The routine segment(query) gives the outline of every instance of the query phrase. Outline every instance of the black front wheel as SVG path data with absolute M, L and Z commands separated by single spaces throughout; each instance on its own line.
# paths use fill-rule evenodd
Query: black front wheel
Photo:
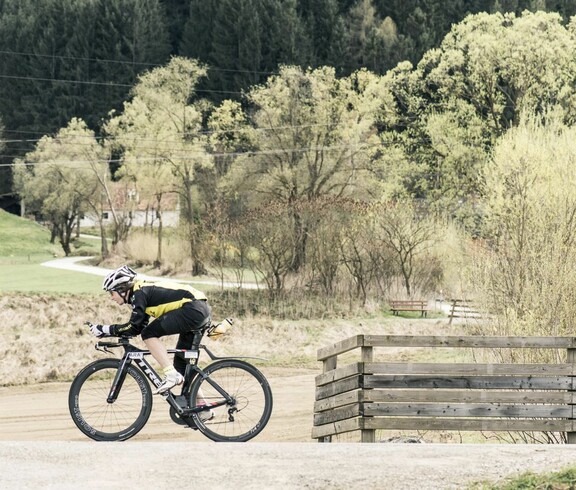
M 250 440 L 261 432 L 269 421 L 272 411 L 273 400 L 270 386 L 263 374 L 257 368 L 246 362 L 236 359 L 215 361 L 204 369 L 206 376 L 197 376 L 191 387 L 190 406 L 205 405 L 205 410 L 192 415 L 199 430 L 207 437 L 218 442 L 244 442 Z
M 72 382 L 69 393 L 69 409 L 73 420 L 80 431 L 90 438 L 99 441 L 122 441 L 134 436 L 144 427 L 151 413 L 152 407 L 152 394 L 150 386 L 147 380 L 139 370 L 132 366 L 127 367 L 126 373 L 117 397 L 113 402 L 108 402 L 108 397 L 120 365 L 120 359 L 102 359 L 91 363 L 80 371 Z

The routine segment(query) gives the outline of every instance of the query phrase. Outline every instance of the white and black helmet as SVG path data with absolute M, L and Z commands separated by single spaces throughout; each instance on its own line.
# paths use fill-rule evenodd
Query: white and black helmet
M 125 265 L 108 274 L 103 281 L 103 290 L 108 291 L 114 291 L 123 292 L 131 288 L 137 273 L 129 267 Z

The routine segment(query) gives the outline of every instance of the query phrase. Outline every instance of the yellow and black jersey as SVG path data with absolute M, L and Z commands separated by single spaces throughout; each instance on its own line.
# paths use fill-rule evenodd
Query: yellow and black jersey
M 139 334 L 148 323 L 151 317 L 158 318 L 168 312 L 181 307 L 186 303 L 196 300 L 207 300 L 205 294 L 189 285 L 175 282 L 156 282 L 136 281 L 129 296 L 128 301 L 132 306 L 132 313 L 129 322 L 123 325 L 113 325 L 114 336 L 125 332 L 134 335 Z

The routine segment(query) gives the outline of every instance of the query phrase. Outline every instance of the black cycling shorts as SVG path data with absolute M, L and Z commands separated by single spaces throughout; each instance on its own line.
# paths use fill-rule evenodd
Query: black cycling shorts
M 143 340 L 150 338 L 157 338 L 169 335 L 179 334 L 181 335 L 197 331 L 205 322 L 210 316 L 210 309 L 207 301 L 199 300 L 195 300 L 186 303 L 181 307 L 166 313 L 160 317 L 154 320 L 142 330 L 141 335 Z

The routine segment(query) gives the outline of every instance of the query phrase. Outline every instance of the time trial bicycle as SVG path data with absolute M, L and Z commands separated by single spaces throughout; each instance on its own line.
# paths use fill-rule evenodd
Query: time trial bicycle
M 168 349 L 169 354 L 181 356 L 188 361 L 180 394 L 176 395 L 170 390 L 160 395 L 169 405 L 169 415 L 175 423 L 196 429 L 213 441 L 224 442 L 245 442 L 257 436 L 264 428 L 270 419 L 273 402 L 272 391 L 266 378 L 256 367 L 239 357 L 216 357 L 201 341 L 205 333 L 209 336 L 216 333 L 220 324 L 213 325 L 209 323 L 201 331 L 196 332 L 191 350 Z M 153 397 L 151 384 L 156 387 L 160 386 L 162 379 L 148 361 L 150 351 L 141 349 L 131 343 L 129 335 L 113 339 L 99 340 L 95 346 L 97 350 L 112 354 L 111 349 L 122 348 L 124 352 L 121 358 L 109 358 L 97 360 L 89 364 L 78 373 L 72 383 L 69 392 L 69 408 L 72 419 L 81 432 L 90 438 L 99 441 L 123 441 L 135 436 L 146 424 L 151 414 Z M 211 362 L 202 369 L 199 365 L 200 351 L 207 353 Z

